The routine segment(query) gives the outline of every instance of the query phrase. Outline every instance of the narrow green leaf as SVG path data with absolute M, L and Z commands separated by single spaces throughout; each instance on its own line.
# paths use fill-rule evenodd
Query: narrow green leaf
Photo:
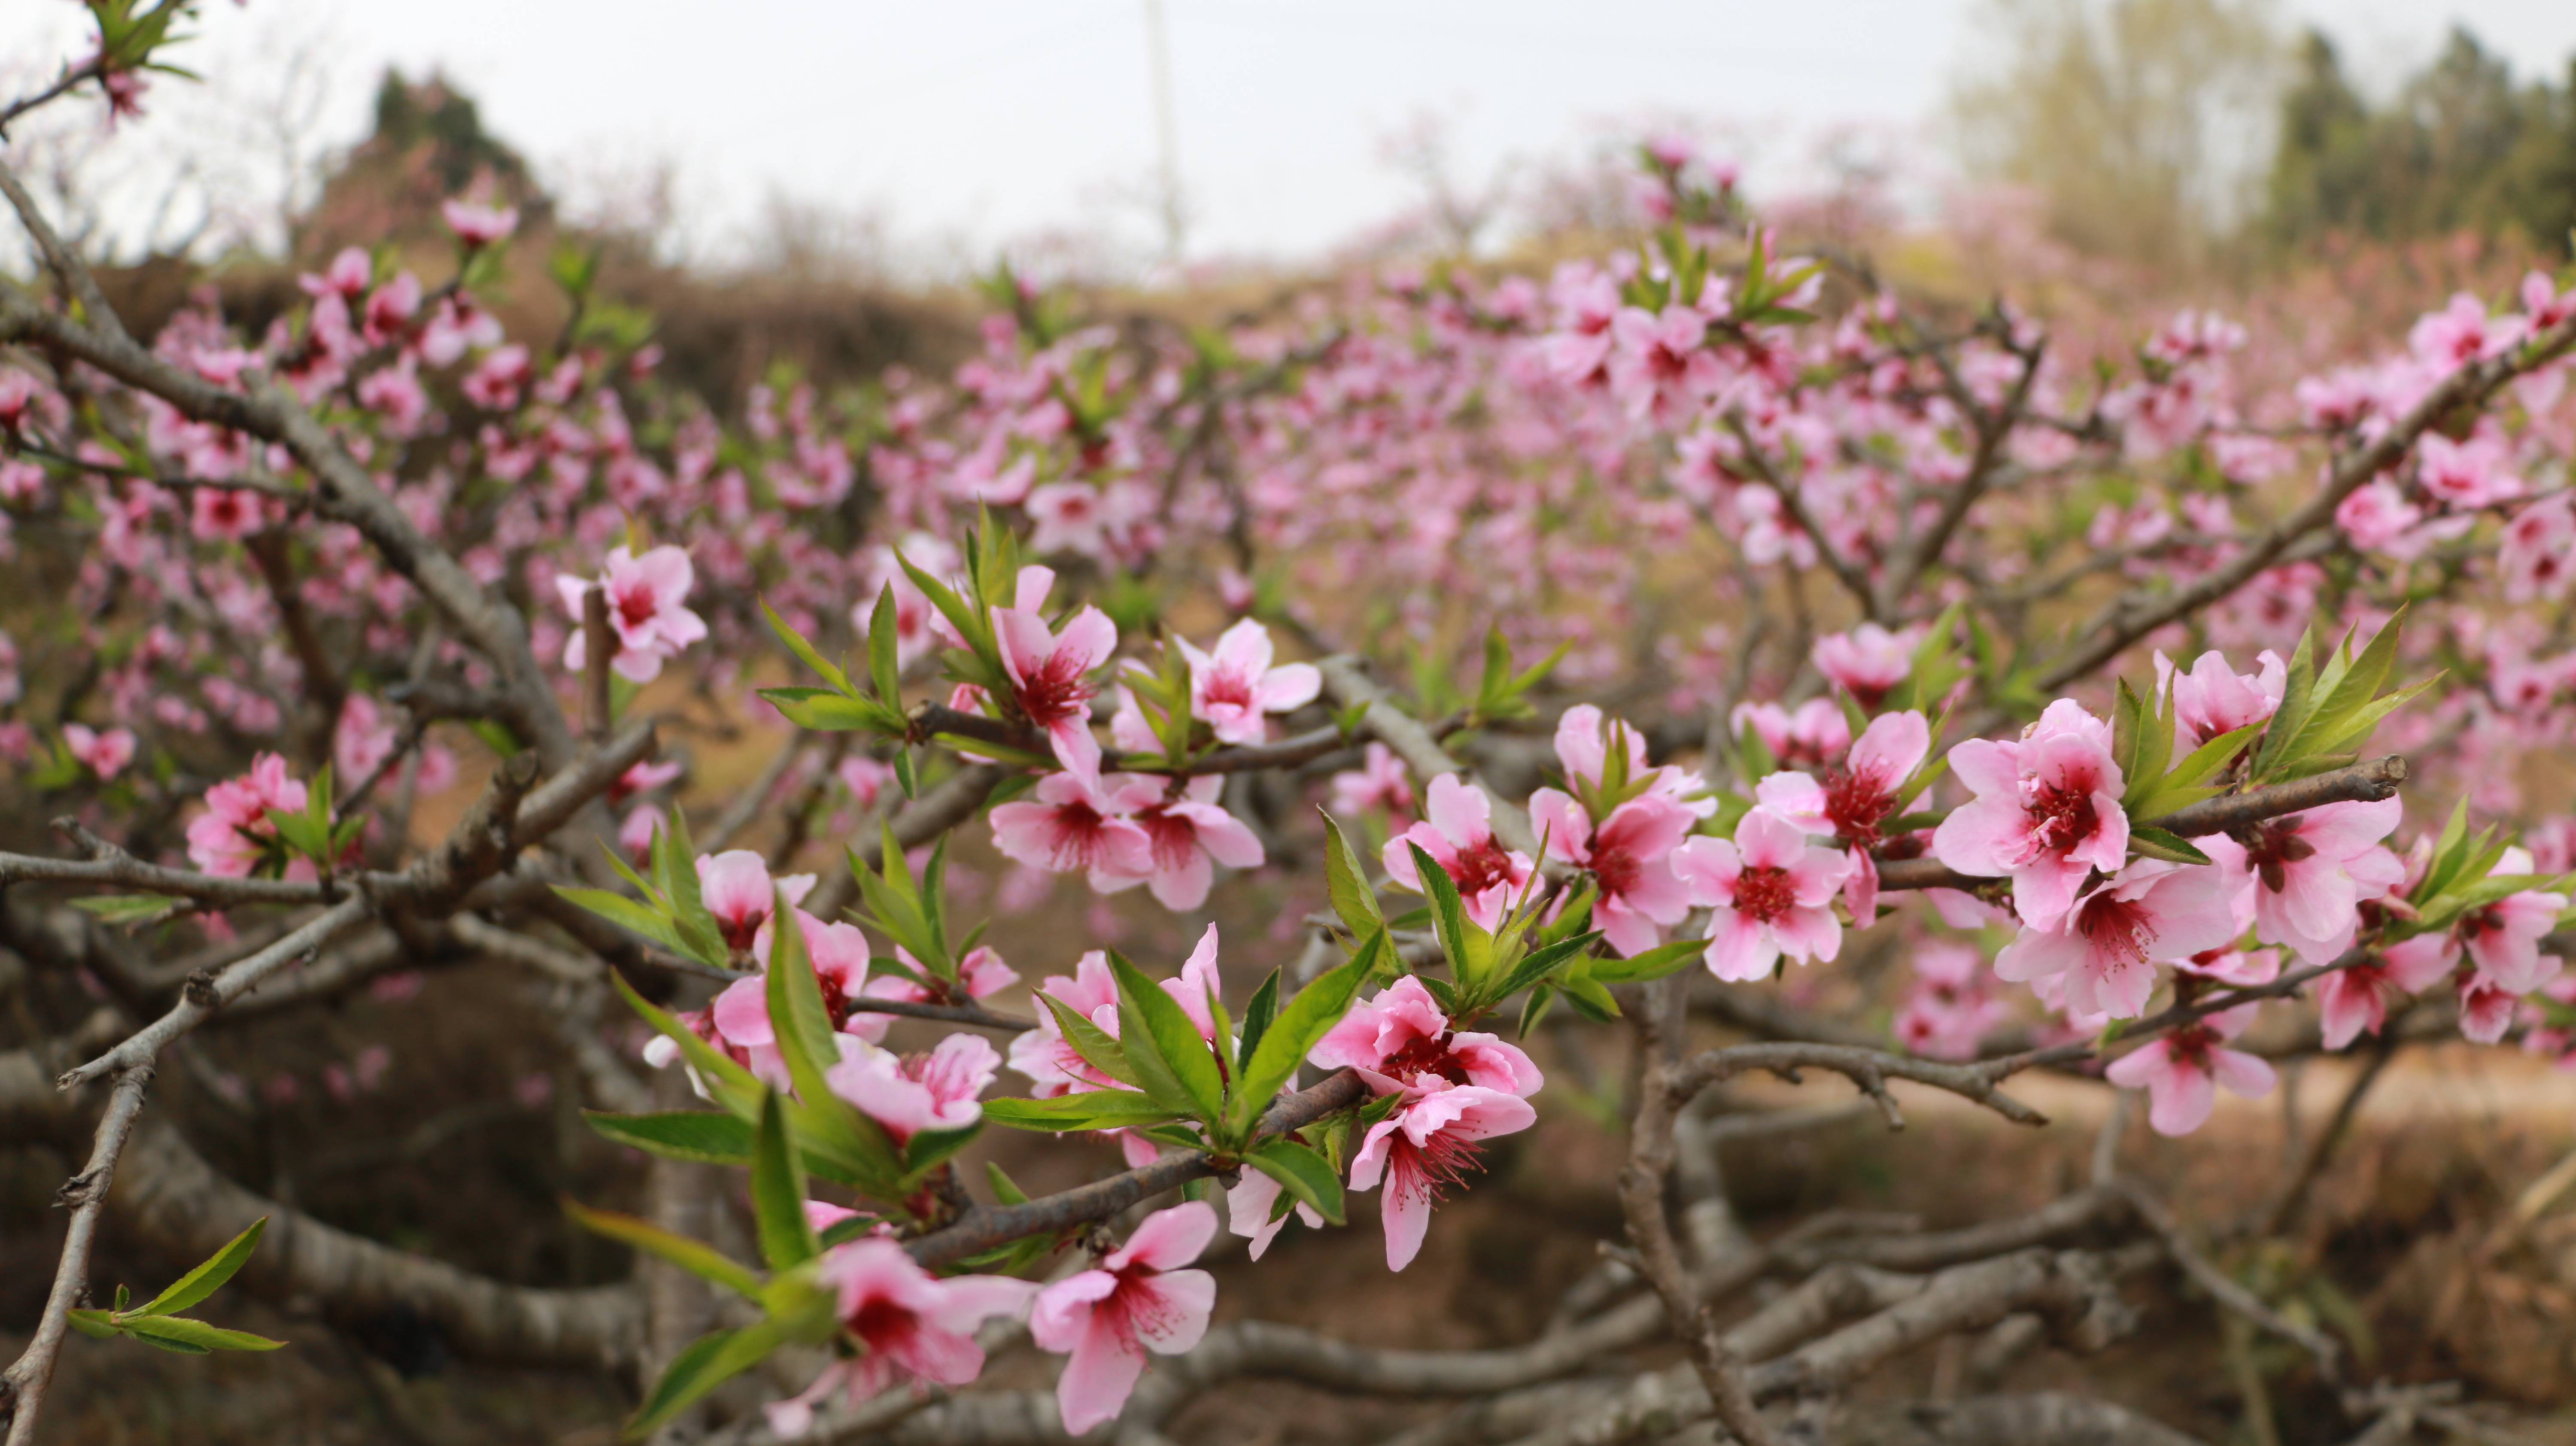
M 720 1330 L 698 1338 L 676 1356 L 626 1426 L 623 1433 L 630 1441 L 644 1438 L 731 1377 L 745 1371 L 792 1338 L 789 1330 L 777 1319 L 765 1319 L 737 1330 Z
M 673 1040 L 688 1063 L 721 1107 L 747 1120 L 757 1118 L 765 1088 L 746 1068 L 716 1050 L 674 1016 L 645 1000 L 613 969 L 609 979 L 623 1000 L 656 1031 Z
M 584 1229 L 629 1246 L 750 1299 L 758 1299 L 763 1285 L 758 1274 L 704 1243 L 664 1229 L 645 1219 L 624 1213 L 591 1209 L 567 1198 L 562 1204 L 570 1218 Z
M 865 731 L 900 737 L 908 731 L 909 722 L 904 716 L 870 698 L 848 696 L 824 689 L 797 687 L 774 687 L 758 689 L 757 694 L 793 725 L 816 732 Z
M 147 1315 L 170 1315 L 203 1301 L 230 1279 L 250 1257 L 263 1233 L 269 1217 L 263 1215 L 230 1241 L 211 1257 L 173 1283 L 151 1301 L 140 1308 L 139 1313 Z
M 763 598 L 760 603 L 762 613 L 772 630 L 786 647 L 810 670 L 827 681 L 836 693 L 854 697 L 856 692 L 841 669 L 821 656 L 812 644 L 788 625 Z
M 1066 1004 L 1051 995 L 1042 992 L 1034 996 L 1054 1017 L 1065 1040 L 1085 1062 L 1109 1078 L 1139 1089 L 1143 1086 L 1121 1043 Z
M 683 943 L 671 920 L 643 904 L 611 891 L 596 888 L 556 885 L 553 890 L 560 896 L 626 929 L 684 954 L 692 953 Z
M 125 1317 L 118 1322 L 125 1331 L 156 1345 L 184 1347 L 191 1351 L 268 1351 L 282 1348 L 286 1342 L 246 1332 L 217 1327 L 202 1321 L 181 1317 L 151 1315 Z
M 1312 980 L 1279 1009 L 1276 1020 L 1267 1027 L 1242 1070 L 1224 1116 L 1224 1137 L 1237 1141 L 1247 1138 L 1262 1114 L 1325 1033 L 1345 1016 L 1359 988 L 1376 968 L 1380 956 L 1391 948 L 1385 929 L 1372 930 L 1349 960 Z
M 2130 830 L 2130 845 L 2133 851 L 2143 856 L 2182 864 L 2207 864 L 2212 862 L 2211 858 L 2182 836 L 2154 826 L 2133 823 Z
M 1551 943 L 1529 953 L 1514 965 L 1501 981 L 1491 989 L 1491 998 L 1485 1003 L 1496 1004 L 1539 982 L 1590 947 L 1601 935 L 1591 932 Z
M 999 1203 L 1009 1205 L 1026 1203 L 1031 1197 L 1012 1179 L 998 1162 L 988 1162 L 986 1167 L 988 1183 Z
M 898 640 L 899 627 L 896 604 L 890 581 L 881 591 L 871 613 L 868 641 L 871 680 L 878 700 L 890 709 L 901 710 Z
M 1156 1124 L 1175 1118 L 1177 1111 L 1145 1094 L 1123 1090 L 1100 1090 L 1066 1095 L 1048 1099 L 1007 1098 L 984 1101 L 984 1117 L 1008 1128 L 1045 1132 L 1100 1130 Z
M 1223 1081 L 1210 1047 L 1179 1003 L 1114 950 L 1108 956 L 1119 990 L 1120 1044 L 1146 1092 L 1197 1118 L 1214 1122 L 1225 1107 Z
M 1666 977 L 1701 960 L 1707 948 L 1708 940 L 1687 938 L 1671 941 L 1627 958 L 1596 958 L 1589 961 L 1586 977 L 1600 984 L 1645 982 Z
M 1238 1076 L 1246 1072 L 1263 1036 L 1271 1026 L 1278 1012 L 1281 971 L 1275 968 L 1247 1003 L 1244 1020 L 1238 1041 L 1235 1068 Z
M 1335 912 L 1355 938 L 1364 938 L 1371 930 L 1384 926 L 1375 893 L 1367 883 L 1355 851 L 1336 820 L 1319 810 L 1325 821 L 1328 893 Z
M 781 891 L 773 895 L 771 960 L 765 974 L 766 1005 L 779 1053 L 799 1099 L 810 1105 L 832 1096 L 824 1072 L 840 1061 L 839 1048 L 809 957 L 800 919 Z
M 157 895 L 101 895 L 75 898 L 70 903 L 108 924 L 136 926 L 155 921 L 174 912 L 182 902 L 178 899 Z
M 1467 920 L 1460 895 L 1448 874 L 1418 843 L 1406 842 L 1430 905 L 1431 922 L 1458 984 L 1471 987 L 1482 978 L 1482 965 L 1490 961 L 1492 937 Z M 1481 952 L 1472 948 L 1470 931 L 1484 939 L 1485 947 Z
M 1244 1157 L 1246 1163 L 1279 1182 L 1285 1191 L 1323 1216 L 1328 1224 L 1339 1226 L 1345 1222 L 1342 1185 L 1333 1166 L 1311 1147 L 1283 1137 L 1263 1141 Z
M 786 1271 L 814 1257 L 821 1250 L 804 1209 L 807 1193 L 803 1170 L 789 1142 L 781 1101 L 773 1091 L 763 1093 L 749 1186 L 762 1256 L 772 1270 Z
M 91 1309 L 71 1309 L 66 1312 L 67 1324 L 84 1334 L 99 1339 L 109 1339 L 119 1334 L 107 1311 Z
M 585 1110 L 582 1115 L 591 1128 L 606 1139 L 668 1158 L 736 1167 L 749 1165 L 754 1132 L 748 1122 L 721 1111 L 680 1111 L 660 1113 L 624 1114 Z
M 2289 756 L 2314 704 L 2316 682 L 2313 631 L 2304 632 L 2286 670 L 2284 695 L 2267 727 L 2253 766 L 2256 781 L 2270 781 Z

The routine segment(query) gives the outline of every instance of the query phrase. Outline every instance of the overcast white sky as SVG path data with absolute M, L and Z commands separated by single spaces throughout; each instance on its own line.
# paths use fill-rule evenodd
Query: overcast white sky
M 252 0 L 246 9 L 211 3 L 194 62 L 234 76 L 271 76 L 279 53 L 316 47 L 330 62 L 320 132 L 338 144 L 358 137 L 380 68 L 443 69 L 480 100 L 488 124 L 557 177 L 640 172 L 659 159 L 677 164 L 696 246 L 737 245 L 772 191 L 842 211 L 875 211 L 916 243 L 935 236 L 972 250 L 1048 228 L 1117 228 L 1141 246 L 1152 232 L 1139 196 L 1156 162 L 1143 0 Z M 1314 252 L 1389 216 L 1412 192 L 1383 159 L 1382 139 L 1420 114 L 1446 121 L 1463 175 L 1485 175 L 1508 159 L 1570 153 L 1606 124 L 1677 113 L 1732 122 L 1758 166 L 1786 166 L 1819 128 L 1854 121 L 1920 137 L 1973 38 L 1974 0 L 1583 0 L 1167 0 L 1182 172 L 1196 214 L 1193 253 L 1280 256 Z M 2325 23 L 2364 77 L 2392 77 L 2429 54 L 2456 18 L 2530 74 L 2561 74 L 2576 40 L 2576 5 L 2566 0 L 2282 0 L 2285 16 Z M 0 66 L 23 78 L 74 42 L 78 9 L 54 0 L 0 3 Z

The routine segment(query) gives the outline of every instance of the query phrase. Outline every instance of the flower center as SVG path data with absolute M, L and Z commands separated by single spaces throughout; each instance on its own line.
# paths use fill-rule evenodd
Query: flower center
M 2118 900 L 2105 891 L 2084 904 L 2079 912 L 2076 928 L 2097 955 L 2110 957 L 2122 965 L 2132 966 L 2143 963 L 2157 934 L 2145 910 L 2132 902 Z
M 1458 850 L 1449 871 L 1461 895 L 1471 898 L 1497 883 L 1510 883 L 1513 872 L 1511 858 L 1490 836 L 1471 848 Z
M 1826 816 L 1844 842 L 1866 848 L 1880 843 L 1878 824 L 1894 804 L 1882 781 L 1875 773 L 1854 773 L 1838 769 L 1829 774 L 1824 787 Z
M 2297 820 L 2267 822 L 2257 827 L 2245 842 L 2248 862 L 2269 892 L 2279 893 L 2285 890 L 2287 865 L 2315 856 L 2316 850 L 2312 844 L 2299 835 Z
M 1441 1035 L 1419 1037 L 1386 1059 L 1379 1071 L 1393 1078 L 1408 1080 L 1423 1074 L 1434 1074 L 1455 1084 L 1470 1084 L 1465 1066 L 1450 1047 L 1451 1034 L 1444 1031 Z
M 1248 710 L 1253 704 L 1253 680 L 1244 673 L 1231 669 L 1220 669 L 1211 673 L 1206 679 L 1202 688 L 1202 700 L 1205 705 L 1227 706 Z
M 1033 674 L 1021 681 L 1017 689 L 1017 703 L 1030 720 L 1042 727 L 1083 716 L 1095 690 L 1085 677 L 1077 656 L 1060 650 L 1051 654 Z
M 1795 906 L 1796 885 L 1786 870 L 1774 867 L 1745 868 L 1736 880 L 1734 906 L 1739 912 L 1762 922 L 1770 922 L 1783 916 Z
M 627 628 L 637 628 L 650 621 L 658 611 L 657 599 L 649 587 L 632 584 L 622 586 L 611 584 L 610 592 L 621 622 Z
M 846 1324 L 873 1352 L 884 1353 L 898 1349 L 909 1341 L 918 1328 L 918 1319 L 914 1312 L 895 1302 L 879 1297 L 864 1301 Z
M 2044 851 L 2065 852 L 2096 831 L 2098 820 L 2090 792 L 2026 783 L 2029 794 L 2024 804 L 2032 824 L 2032 836 Z

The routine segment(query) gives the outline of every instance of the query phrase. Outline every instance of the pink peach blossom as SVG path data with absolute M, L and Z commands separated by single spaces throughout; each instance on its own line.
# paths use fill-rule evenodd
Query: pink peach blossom
M 1214 1209 L 1203 1201 L 1190 1201 L 1150 1215 L 1120 1248 L 1103 1257 L 1098 1266 L 1048 1285 L 1037 1294 L 1030 1316 L 1030 1336 L 1041 1349 L 1069 1354 L 1056 1388 L 1064 1430 L 1078 1435 L 1117 1416 L 1141 1374 L 1147 1352 L 1173 1356 L 1195 1347 L 1206 1332 L 1216 1290 L 1214 1276 L 1189 1267 L 1205 1249 L 1218 1228 Z
M 1096 607 L 1086 605 L 1063 625 L 1061 633 L 1049 628 L 1041 612 L 1055 577 L 1050 569 L 1030 565 L 1019 572 L 1014 608 L 992 608 L 992 620 L 1003 665 L 1013 684 L 1015 704 L 1023 716 L 1048 735 L 1059 763 L 1077 777 L 1097 782 L 1102 752 L 1089 724 L 1089 703 L 1098 690 L 1090 675 L 1106 663 L 1118 644 L 1115 625 Z
M 1479 1159 L 1482 1140 L 1525 1129 L 1535 1122 L 1535 1109 L 1519 1096 L 1474 1085 L 1451 1085 L 1422 1093 L 1370 1128 L 1351 1161 L 1350 1187 L 1361 1192 L 1386 1184 L 1381 1210 L 1389 1270 L 1402 1271 L 1419 1252 L 1433 1207 L 1444 1192 L 1457 1186 Z
M 1321 676 L 1312 664 L 1296 663 L 1273 666 L 1273 646 L 1266 628 L 1253 619 L 1243 619 L 1225 630 L 1212 652 L 1202 652 L 1185 639 L 1176 640 L 1191 673 L 1191 714 L 1207 722 L 1220 743 L 1257 744 L 1267 737 L 1266 715 L 1289 712 L 1312 701 L 1320 691 Z
M 1369 1078 L 1377 1094 L 1467 1084 L 1528 1098 L 1543 1085 L 1543 1075 L 1525 1052 L 1489 1033 L 1455 1031 L 1427 988 L 1415 977 L 1407 974 L 1369 1000 L 1356 1004 L 1320 1038 L 1307 1059 L 1320 1069 L 1355 1068 Z
M 1914 650 L 1922 638 L 1919 627 L 1892 632 L 1876 623 L 1864 622 L 1849 632 L 1824 635 L 1815 641 L 1811 655 L 1815 666 L 1829 679 L 1844 688 L 1864 710 L 1874 709 L 1885 695 L 1910 675 Z
M 1733 840 L 1695 836 L 1674 851 L 1671 866 L 1689 889 L 1692 904 L 1710 909 L 1710 941 L 1704 957 L 1717 979 L 1739 982 L 1767 978 L 1783 954 L 1797 962 L 1834 960 L 1840 950 L 1841 926 L 1828 905 L 1851 871 L 1849 859 L 1833 850 L 1809 845 L 1801 828 L 1767 809 L 1755 808 L 1739 822 Z
M 953 1131 L 971 1126 L 981 1118 L 980 1094 L 991 1082 L 1003 1060 L 982 1036 L 960 1032 L 946 1037 L 928 1054 L 900 1055 L 853 1038 L 844 1038 L 843 1058 L 825 1071 L 831 1091 L 876 1121 L 899 1146 L 925 1131 Z
M 2005 981 L 2024 982 L 2041 976 L 2064 974 L 2064 1003 L 2075 1010 L 2126 1019 L 2140 1016 L 2157 983 L 2156 963 L 2178 963 L 2206 950 L 2219 949 L 2240 932 L 2228 907 L 2225 878 L 2216 866 L 2180 866 L 2143 859 L 2081 895 L 2053 930 L 2026 929 L 1995 959 L 1995 973 Z
M 1481 788 L 1445 774 L 1433 779 L 1428 790 L 1428 817 L 1388 842 L 1381 855 L 1385 870 L 1397 885 L 1420 892 L 1423 886 L 1409 846 L 1419 846 L 1455 882 L 1467 916 L 1480 927 L 1492 930 L 1527 886 L 1535 867 L 1528 855 L 1504 848 L 1495 838 L 1490 824 L 1491 802 Z
M 2011 876 L 2016 909 L 2026 926 L 2054 930 L 2091 871 L 2118 872 L 2127 857 L 2128 821 L 2119 801 L 2125 785 L 2111 753 L 2111 727 L 2069 699 L 2059 699 L 2014 743 L 1972 738 L 1953 747 L 1948 755 L 1952 771 L 1976 794 L 1973 801 L 1951 812 L 1935 830 L 1933 848 L 1941 862 L 1960 873 L 1984 877 Z
M 1393 813 L 1409 811 L 1416 805 L 1416 794 L 1403 763 L 1381 742 L 1372 740 L 1364 747 L 1362 767 L 1333 774 L 1331 781 L 1334 814 L 1349 819 L 1375 808 Z
M 2223 1042 L 2243 1032 L 2259 1005 L 2247 1005 L 2217 1013 L 2176 1029 L 2113 1062 L 2104 1073 L 2111 1082 L 2127 1089 L 2146 1089 L 2150 1097 L 2150 1124 L 2157 1133 L 2169 1136 L 2189 1135 L 2201 1127 L 2213 1112 L 2218 1087 L 2250 1099 L 2269 1093 L 2277 1081 L 2273 1068 L 2259 1057 L 2223 1047 Z
M 64 744 L 71 757 L 103 782 L 112 780 L 133 760 L 137 747 L 136 735 L 128 728 L 113 728 L 101 733 L 81 723 L 69 723 L 63 727 Z
M 834 1295 L 843 1330 L 860 1347 L 857 1356 L 833 1360 L 803 1394 L 765 1407 L 771 1432 L 783 1438 L 801 1435 L 812 1425 L 813 1405 L 838 1387 L 853 1406 L 901 1382 L 958 1387 L 972 1382 L 984 1367 L 984 1353 L 972 1333 L 988 1317 L 1016 1314 L 1027 1306 L 1039 1288 L 1033 1283 L 992 1276 L 934 1277 L 909 1257 L 901 1243 L 885 1237 L 867 1237 L 827 1249 L 816 1266 L 816 1280 Z
M 664 662 L 708 635 L 703 619 L 683 605 L 695 578 L 687 550 L 672 544 L 651 549 L 638 559 L 624 545 L 611 550 L 597 580 L 559 575 L 555 584 L 565 608 L 577 622 L 584 616 L 584 596 L 595 587 L 606 591 L 610 624 L 619 644 L 610 664 L 620 675 L 640 684 L 658 677 Z M 586 629 L 577 626 L 566 641 L 564 667 L 579 672 L 586 664 Z
M 1097 892 L 1112 892 L 1157 875 L 1155 840 L 1135 818 L 1136 811 L 1157 804 L 1162 786 L 1154 779 L 1122 774 L 1101 778 L 1068 771 L 1040 779 L 1033 801 L 1021 800 L 997 806 L 990 811 L 995 847 L 1007 857 L 1027 866 L 1057 873 L 1084 872 Z

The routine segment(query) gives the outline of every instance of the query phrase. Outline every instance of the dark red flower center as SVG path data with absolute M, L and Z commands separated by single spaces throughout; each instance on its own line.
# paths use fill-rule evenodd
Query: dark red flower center
M 898 1303 L 881 1297 L 873 1297 L 861 1303 L 857 1310 L 846 1323 L 851 1333 L 857 1336 L 874 1352 L 882 1353 L 898 1349 L 908 1342 L 920 1326 L 915 1312 Z
M 1783 916 L 1796 905 L 1796 885 L 1788 872 L 1777 867 L 1748 868 L 1743 869 L 1736 883 L 1734 906 L 1738 912 L 1767 923 Z
M 2244 841 L 2249 865 L 2257 874 L 2267 890 L 2278 894 L 2286 888 L 2286 866 L 2314 856 L 2316 851 L 2312 844 L 2299 835 L 2297 819 L 2270 821 L 2257 826 Z
M 1423 1074 L 1434 1074 L 1455 1084 L 1471 1083 L 1464 1064 L 1450 1047 L 1452 1032 L 1444 1032 L 1440 1035 L 1419 1037 L 1386 1059 L 1380 1067 L 1380 1072 L 1400 1080 L 1408 1080 Z
M 1512 878 L 1511 857 L 1489 836 L 1474 847 L 1458 850 L 1448 871 L 1462 896 L 1472 898 L 1497 883 L 1508 884 Z
M 2098 825 L 2098 817 L 2089 790 L 2044 787 L 2026 806 L 2033 823 L 2033 832 L 2045 849 L 2054 852 L 2066 851 L 2094 833 Z
M 1895 803 L 1876 774 L 1857 774 L 1838 768 L 1828 775 L 1824 785 L 1826 816 L 1843 842 L 1866 848 L 1880 843 L 1878 825 Z
M 2095 895 L 2079 907 L 2075 928 L 2097 955 L 2107 956 L 2129 966 L 2143 963 L 2157 934 L 2146 911 L 2136 902 L 2118 900 L 2107 890 Z
M 1042 728 L 1064 720 L 1081 718 L 1087 715 L 1087 706 L 1096 691 L 1087 678 L 1076 655 L 1062 650 L 1050 654 L 1035 672 L 1018 683 L 1015 698 L 1023 713 Z

